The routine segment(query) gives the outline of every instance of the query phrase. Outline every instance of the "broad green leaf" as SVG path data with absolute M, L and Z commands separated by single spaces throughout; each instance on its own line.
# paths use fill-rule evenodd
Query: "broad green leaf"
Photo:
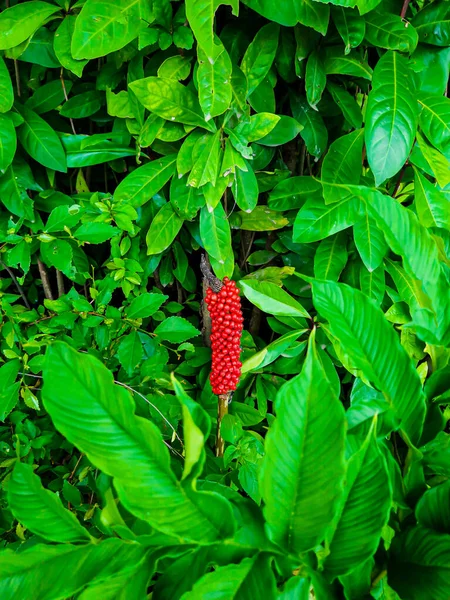
M 336 202 L 352 195 L 344 188 L 326 184 L 343 184 L 358 185 L 360 180 L 362 168 L 362 151 L 364 139 L 364 130 L 360 129 L 339 138 L 332 143 L 324 159 L 321 174 L 321 180 L 323 188 L 323 194 L 326 204 Z
M 341 46 L 330 46 L 323 49 L 323 58 L 325 71 L 327 75 L 332 74 L 349 75 L 355 77 L 359 77 L 370 80 L 372 79 L 372 70 L 367 63 L 362 61 L 357 51 L 344 54 Z
M 300 95 L 290 94 L 290 101 L 292 113 L 294 117 L 303 127 L 300 134 L 306 145 L 308 152 L 318 159 L 324 153 L 328 140 L 328 131 L 319 112 L 311 108 L 306 99 Z
M 88 221 L 81 225 L 74 233 L 74 237 L 78 240 L 88 242 L 94 244 L 100 244 L 110 239 L 120 231 L 118 229 L 107 223 Z
M 117 159 L 129 156 L 135 156 L 136 150 L 128 147 L 128 144 L 123 146 L 122 142 L 116 142 L 105 139 L 97 141 L 95 136 L 62 134 L 61 139 L 67 158 L 67 165 L 69 168 L 74 167 L 82 167 L 96 165 Z
M 440 533 L 450 534 L 450 479 L 427 490 L 417 504 L 415 510 L 416 517 L 419 524 Z
M 31 157 L 41 164 L 51 169 L 62 172 L 67 172 L 67 166 L 65 153 L 60 140 L 54 130 L 41 117 L 25 106 L 17 106 L 19 111 L 25 122 L 18 128 L 18 136 L 20 141 L 25 149 Z
M 122 180 L 115 190 L 114 195 L 115 200 L 126 202 L 135 207 L 141 206 L 150 200 L 154 195 L 158 193 L 172 176 L 175 170 L 175 162 L 177 158 L 177 154 L 170 154 L 170 155 L 158 158 L 134 170 Z
M 232 98 L 232 87 L 231 83 L 232 69 L 232 65 L 231 60 L 226 50 L 222 45 L 220 53 L 220 46 L 216 45 L 217 57 L 212 63 L 206 54 L 199 45 L 197 52 L 198 52 L 198 62 L 197 77 L 200 105 L 205 116 L 206 121 L 223 113 L 229 108 Z
M 126 309 L 126 316 L 130 319 L 143 319 L 152 316 L 168 298 L 168 296 L 160 293 L 151 293 L 145 292 L 134 298 Z
M 130 378 L 138 367 L 143 357 L 143 346 L 137 331 L 133 331 L 127 335 L 122 337 L 118 349 L 117 355 L 120 362 Z
M 234 130 L 238 134 L 250 142 L 257 141 L 269 134 L 274 128 L 280 120 L 280 116 L 275 114 L 262 112 L 251 116 L 248 121 L 241 121 Z
M 222 50 L 221 44 L 217 44 L 214 35 L 214 21 L 215 13 L 219 6 L 224 5 L 231 6 L 233 14 L 237 17 L 239 9 L 239 4 L 238 0 L 226 0 L 222 2 L 221 0 L 186 0 L 186 15 L 199 47 L 203 50 L 209 60 L 215 61 Z
M 333 234 L 343 230 L 355 224 L 360 218 L 362 214 L 361 209 L 362 209 L 360 200 L 354 196 L 348 196 L 342 201 L 327 205 L 322 198 L 314 198 L 307 200 L 296 216 L 293 231 L 293 238 L 294 242 L 305 243 L 317 241 L 321 240 Z
M 418 34 L 420 41 L 428 44 L 432 44 L 438 46 L 450 46 L 450 22 L 449 7 L 444 0 L 438 0 L 428 4 L 418 12 L 412 20 L 412 23 Z
M 30 220 L 34 220 L 33 203 L 26 190 L 30 187 L 27 180 L 28 176 L 27 170 L 22 167 L 26 164 L 16 158 L 10 166 L 6 170 L 4 174 L 0 176 L 0 187 L 1 201 L 11 213 L 20 217 L 24 217 Z
M 39 87 L 27 101 L 26 106 L 38 114 L 43 114 L 57 108 L 65 99 L 64 89 L 61 80 L 56 79 Z M 67 94 L 70 93 L 73 83 L 69 80 L 64 83 Z
M 194 585 L 191 591 L 184 593 L 180 600 L 195 600 L 199 599 L 206 600 L 246 600 L 252 598 L 264 598 L 268 600 L 276 600 L 278 597 L 275 578 L 271 568 L 271 558 L 266 554 L 259 554 L 252 558 L 245 558 L 238 564 L 231 564 L 219 567 L 214 571 L 203 576 Z
M 205 204 L 205 200 L 204 195 L 206 186 L 203 186 L 202 190 L 198 190 L 187 183 L 187 176 L 179 177 L 174 176 L 171 180 L 170 187 L 170 201 L 174 209 L 179 216 L 184 219 L 189 220 L 193 219 L 196 215 L 199 209 Z M 218 188 L 212 188 L 215 190 Z
M 32 2 L 17 4 L 5 10 L 0 14 L 0 50 L 12 48 L 20 44 L 28 38 L 52 15 L 62 9 L 49 3 L 36 0 Z
M 334 100 L 341 110 L 345 119 L 350 125 L 356 129 L 360 128 L 362 124 L 362 118 L 361 109 L 349 92 L 348 92 L 342 87 L 330 82 L 327 83 L 327 88 L 330 92 Z
M 365 21 L 358 13 L 357 8 L 345 8 L 338 6 L 332 6 L 331 11 L 332 17 L 339 34 L 343 40 L 345 45 L 345 54 L 348 54 L 352 48 L 358 47 L 362 42 L 364 38 L 366 28 Z
M 386 52 L 376 65 L 373 78 L 373 86 L 369 95 L 366 115 L 365 138 L 368 161 L 374 175 L 378 186 L 399 171 L 408 157 L 416 134 L 417 118 L 416 104 L 406 58 L 394 52 Z
M 423 175 L 421 174 L 419 170 L 415 169 L 414 187 L 415 197 L 415 206 L 419 220 L 424 227 L 441 227 L 445 229 L 450 229 L 450 204 L 444 194 Z
M 107 4 L 102 3 L 97 0 L 86 0 L 76 21 L 72 39 L 71 50 L 74 59 L 93 59 L 98 58 L 122 48 L 138 36 L 141 30 L 147 27 L 147 22 L 153 21 L 150 6 L 141 0 L 124 0 L 119 3 Z
M 210 182 L 215 187 L 219 170 L 219 165 L 221 157 L 221 132 L 219 131 L 211 136 L 207 136 L 200 141 L 198 146 L 199 150 L 198 156 L 194 162 L 191 172 L 188 177 L 188 185 L 198 188 Z
M 283 385 L 278 392 L 276 401 L 277 417 L 266 436 L 266 451 L 260 475 L 260 490 L 265 503 L 264 510 L 266 525 L 271 540 L 293 553 L 299 554 L 313 548 L 321 542 L 337 508 L 337 502 L 341 495 L 345 472 L 344 458 L 345 418 L 343 407 L 327 377 L 317 353 L 313 336 L 311 336 L 307 356 L 301 373 Z M 324 400 L 327 407 L 324 411 Z
M 265 206 L 258 206 L 250 213 L 241 211 L 230 216 L 230 221 L 233 228 L 238 228 L 242 230 L 253 231 L 271 231 L 283 228 L 289 223 L 288 219 L 283 215 L 271 210 Z
M 366 23 L 366 39 L 372 45 L 390 50 L 396 50 L 411 54 L 417 46 L 418 40 L 418 36 L 416 31 L 413 26 L 406 22 L 399 16 L 392 14 L 374 11 L 366 15 L 365 19 Z
M 62 239 L 54 239 L 47 243 L 41 242 L 40 249 L 41 256 L 43 260 L 48 266 L 52 266 L 64 272 L 69 270 L 72 262 L 73 253 L 71 245 L 66 241 Z
M 283 0 L 282 3 L 276 4 L 271 0 L 243 0 L 245 4 L 268 19 L 286 26 L 293 26 L 299 23 L 311 27 L 323 35 L 327 32 L 330 10 L 328 5 L 319 3 L 312 0 L 303 0 L 300 3 L 295 0 Z
M 3 113 L 8 112 L 12 107 L 14 101 L 14 97 L 11 79 L 7 68 L 3 59 L 0 56 L 0 112 Z
M 18 402 L 19 398 L 19 390 L 21 386 L 21 381 L 16 382 L 16 381 L 21 364 L 16 358 L 8 361 L 0 367 L 0 420 L 2 423 Z
M 320 101 L 327 82 L 326 76 L 322 60 L 318 51 L 314 50 L 308 58 L 306 68 L 306 76 L 305 80 L 306 94 L 309 105 L 314 109 L 317 110 L 317 105 Z
M 203 128 L 210 129 L 210 127 L 205 120 L 199 103 L 197 98 L 191 90 L 175 80 L 156 77 L 148 77 L 146 78 L 131 82 L 129 86 L 143 106 L 153 113 L 169 121 L 179 122 L 187 125 L 198 126 Z
M 361 258 L 366 268 L 371 272 L 378 268 L 381 264 L 388 249 L 383 233 L 376 224 L 374 220 L 367 211 L 364 211 L 364 216 L 353 225 L 353 235 L 356 247 Z
M 65 343 L 57 342 L 47 349 L 43 393 L 44 404 L 58 430 L 84 453 L 95 466 L 114 478 L 114 486 L 122 503 L 131 513 L 148 522 L 159 531 L 202 543 L 231 535 L 233 530 L 233 520 L 228 502 L 218 495 L 208 492 L 191 492 L 187 495 L 170 469 L 170 457 L 159 430 L 153 423 L 134 414 L 134 403 L 128 391 L 114 384 L 112 375 L 93 355 L 79 354 Z M 106 435 L 99 435 L 99 431 L 103 431 Z
M 237 205 L 240 209 L 249 213 L 253 211 L 257 204 L 259 191 L 256 177 L 252 167 L 247 161 L 246 161 L 247 171 L 242 170 L 237 167 L 232 187 L 233 195 Z
M 422 155 L 435 177 L 440 187 L 443 188 L 450 184 L 450 162 L 448 158 L 429 144 L 421 134 L 417 131 L 416 135 L 418 146 Z
M 418 98 L 419 105 L 422 109 L 419 118 L 419 123 L 421 129 L 432 144 L 439 150 L 444 153 L 450 146 L 450 99 L 446 97 L 428 93 L 421 93 Z
M 54 493 L 44 489 L 38 476 L 34 474 L 31 465 L 17 462 L 12 473 L 8 486 L 8 500 L 9 506 L 15 517 L 20 523 L 32 532 L 40 537 L 53 542 L 85 542 L 90 540 L 90 536 L 87 530 L 81 526 L 73 513 L 64 508 L 59 497 Z
M 281 182 L 270 192 L 268 200 L 268 205 L 270 209 L 279 211 L 297 209 L 302 207 L 306 200 L 312 197 L 322 198 L 322 187 L 319 181 L 310 176 L 298 176 L 289 178 Z
M 181 81 L 185 79 L 189 76 L 191 69 L 191 63 L 190 59 L 180 55 L 172 56 L 164 60 L 161 65 L 158 69 L 157 75 L 160 77 L 174 79 L 178 81 Z
M 200 335 L 200 331 L 196 328 L 188 321 L 181 317 L 173 316 L 166 319 L 158 325 L 154 332 L 160 339 L 173 343 L 181 343 L 196 336 Z
M 346 574 L 373 556 L 378 546 L 383 528 L 387 522 L 391 505 L 391 486 L 384 458 L 377 446 L 374 426 L 373 425 L 360 449 L 349 458 L 343 498 L 339 506 L 336 517 L 327 536 L 328 548 L 330 553 L 324 561 L 324 569 L 334 576 Z M 369 504 L 371 511 L 366 511 Z
M 436 600 L 447 600 L 450 583 L 450 536 L 417 526 L 408 529 L 400 535 L 396 535 L 391 546 L 388 568 L 389 576 L 388 580 L 390 585 L 399 595 L 404 600 L 422 600 L 427 596 Z
M 246 51 L 241 63 L 240 67 L 247 79 L 248 89 L 248 96 L 254 91 L 267 75 L 275 58 L 278 45 L 279 27 L 273 23 L 269 23 L 260 29 Z
M 281 336 L 263 349 L 245 360 L 242 365 L 242 373 L 244 374 L 252 371 L 261 369 L 265 366 L 272 363 L 292 345 L 302 333 L 302 331 L 295 331 L 293 332 L 289 332 Z
M 71 118 L 85 118 L 94 114 L 101 108 L 104 101 L 104 95 L 100 92 L 96 90 L 93 90 L 74 96 L 62 105 L 60 113 L 63 116 Z
M 289 294 L 276 284 L 266 281 L 262 281 L 243 279 L 239 283 L 240 288 L 247 299 L 253 304 L 265 312 L 273 315 L 299 317 L 309 317 L 309 315 L 299 302 L 298 302 Z
M 87 544 L 76 546 L 68 544 L 50 545 L 38 544 L 20 553 L 4 550 L 1 554 L 0 585 L 3 600 L 37 597 L 41 600 L 52 600 L 71 597 L 82 589 L 89 583 L 97 580 L 104 583 L 127 565 L 139 562 L 147 551 L 144 546 L 133 541 L 127 541 L 112 538 L 103 540 L 96 544 Z M 66 570 L 70 575 L 61 578 L 61 573 Z
M 381 0 L 358 0 L 357 3 L 358 8 L 360 15 L 364 15 L 373 10 L 380 4 Z
M 65 227 L 72 228 L 78 223 L 81 217 L 79 206 L 75 205 L 71 207 L 67 205 L 61 205 L 54 208 L 50 214 L 45 227 L 45 232 L 48 233 L 63 231 Z
M 230 277 L 233 271 L 234 265 L 234 257 L 232 248 L 230 226 L 222 204 L 220 201 L 212 212 L 208 207 L 202 207 L 200 215 L 200 236 L 204 247 L 210 257 L 214 259 L 213 264 L 213 268 L 217 276 L 221 279 L 226 276 Z
M 272 130 L 265 136 L 258 140 L 258 144 L 270 147 L 284 145 L 292 140 L 302 131 L 303 127 L 297 120 L 289 116 L 280 115 L 280 119 Z
M 183 224 L 183 220 L 175 212 L 171 204 L 166 202 L 158 212 L 152 221 L 146 236 L 147 250 L 148 255 L 161 253 L 170 246 L 179 232 Z
M 55 33 L 54 40 L 54 50 L 57 58 L 63 67 L 72 72 L 79 77 L 81 77 L 83 72 L 84 67 L 88 62 L 88 60 L 78 60 L 73 57 L 71 51 L 72 38 L 74 33 L 77 17 L 74 15 L 67 14 L 59 26 Z
M 314 276 L 319 279 L 324 279 L 338 281 L 339 277 L 347 262 L 348 257 L 347 246 L 347 236 L 341 232 L 322 240 L 316 250 L 314 258 Z
M 16 151 L 17 143 L 16 132 L 13 124 L 10 118 L 7 116 L 0 114 L 0 172 L 4 172 L 12 162 Z
M 421 436 L 425 413 L 425 398 L 419 376 L 406 352 L 400 344 L 397 334 L 385 319 L 383 313 L 360 291 L 343 284 L 313 280 L 312 284 L 314 304 L 321 315 L 327 319 L 332 334 L 339 342 L 343 351 L 358 370 L 381 391 L 395 413 L 399 428 L 406 434 L 413 444 L 417 444 Z

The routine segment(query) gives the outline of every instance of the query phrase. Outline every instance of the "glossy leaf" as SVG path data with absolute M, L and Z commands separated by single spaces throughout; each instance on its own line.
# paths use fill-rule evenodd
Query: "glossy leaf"
M 14 99 L 12 86 L 11 79 L 3 58 L 0 58 L 0 112 L 3 113 L 8 112 L 11 108 L 13 104 Z
M 239 284 L 244 294 L 248 300 L 258 307 L 271 314 L 283 316 L 304 317 L 309 316 L 305 309 L 293 298 L 286 292 L 274 283 L 262 281 L 241 280 Z
M 344 410 L 323 369 L 312 336 L 309 345 L 308 354 L 301 373 L 283 386 L 277 396 L 277 418 L 266 437 L 266 452 L 260 478 L 261 494 L 265 502 L 264 513 L 268 532 L 272 540 L 297 554 L 313 548 L 322 540 L 337 507 L 337 503 L 341 496 L 345 469 L 343 458 L 344 446 Z M 321 462 L 321 469 L 317 471 L 317 461 Z M 323 410 L 324 398 L 327 404 L 327 410 Z
M 361 258 L 366 268 L 371 272 L 378 268 L 381 264 L 388 249 L 383 233 L 378 227 L 373 219 L 366 211 L 364 216 L 353 225 L 353 234 L 356 247 Z
M 365 17 L 366 25 L 366 40 L 375 46 L 391 50 L 397 50 L 401 52 L 405 52 L 412 53 L 416 47 L 418 42 L 418 35 L 413 26 L 406 22 L 399 16 L 391 14 L 375 11 L 370 13 Z
M 320 101 L 326 85 L 326 75 L 320 55 L 317 51 L 313 51 L 308 58 L 306 68 L 306 77 L 305 82 L 307 99 L 309 104 L 312 108 L 317 110 L 317 105 Z
M 435 187 L 425 176 L 421 174 L 419 170 L 415 170 L 414 188 L 415 192 L 415 204 L 418 216 L 421 223 L 424 227 L 435 227 L 450 228 L 450 205 L 444 194 Z
M 223 113 L 229 108 L 232 98 L 232 87 L 231 83 L 232 67 L 231 60 L 225 48 L 222 46 L 220 54 L 216 44 L 215 50 L 218 54 L 217 58 L 211 63 L 206 53 L 199 47 L 198 50 L 198 56 L 199 64 L 197 72 L 197 78 L 199 90 L 199 101 L 206 121 Z
M 352 127 L 359 129 L 362 123 L 362 116 L 360 108 L 352 96 L 343 88 L 330 82 L 329 82 L 326 87 L 330 92 L 334 100 L 341 110 L 345 118 Z
M 214 210 L 210 211 L 207 207 L 202 208 L 200 215 L 200 235 L 205 249 L 214 261 L 213 267 L 217 277 L 222 278 L 226 276 L 230 277 L 233 271 L 234 263 L 234 257 L 232 249 L 230 228 L 227 217 L 221 202 L 219 202 Z
M 294 94 L 290 95 L 291 109 L 294 117 L 303 127 L 300 134 L 306 145 L 308 152 L 318 159 L 323 153 L 327 145 L 328 137 L 328 132 L 321 117 L 319 112 L 312 109 L 309 105 L 306 99 Z
M 450 101 L 447 97 L 429 94 L 421 94 L 418 98 L 419 105 L 421 109 L 419 120 L 420 127 L 426 136 L 435 147 L 444 153 L 450 147 Z
M 309 176 L 299 176 L 289 178 L 281 182 L 270 192 L 268 200 L 269 209 L 282 211 L 300 208 L 311 196 L 320 198 L 322 195 L 322 187 L 320 182 Z
M 266 76 L 274 61 L 278 45 L 279 27 L 271 22 L 261 28 L 248 48 L 243 58 L 240 66 L 247 79 L 248 91 L 249 95 L 256 89 Z
M 450 481 L 448 480 L 433 487 L 426 491 L 416 506 L 415 513 L 419 524 L 434 531 L 446 534 L 450 534 Z
M 300 23 L 312 28 L 324 35 L 327 31 L 330 11 L 328 6 L 325 4 L 316 3 L 312 0 L 305 0 L 299 3 L 294 0 L 285 0 L 282 4 L 276 5 L 270 0 L 244 0 L 245 4 L 268 19 L 286 26 L 293 26 Z
M 57 58 L 63 67 L 71 71 L 80 78 L 83 72 L 84 66 L 89 62 L 86 60 L 78 60 L 73 57 L 71 51 L 72 38 L 74 33 L 77 17 L 68 13 L 62 21 L 55 33 L 54 42 L 54 50 Z
M 0 172 L 4 172 L 8 166 L 12 163 L 16 151 L 17 143 L 16 132 L 12 121 L 6 116 L 0 114 Z
M 358 221 L 361 215 L 361 202 L 357 197 L 349 196 L 345 199 L 330 205 L 325 204 L 324 200 L 320 198 L 308 200 L 303 206 L 298 213 L 294 223 L 293 238 L 294 242 L 306 243 L 321 240 L 333 234 L 343 230 L 349 227 Z
M 167 182 L 173 175 L 175 168 L 176 155 L 172 154 L 152 161 L 134 170 L 120 182 L 115 191 L 115 199 L 118 201 L 124 201 L 135 207 L 141 206 L 150 200 Z
M 448 6 L 444 0 L 440 0 L 427 5 L 416 14 L 412 22 L 418 34 L 420 41 L 438 46 L 446 46 L 450 45 L 450 23 Z
M 337 139 L 330 147 L 324 159 L 322 167 L 321 178 L 324 198 L 326 203 L 332 203 L 341 200 L 347 196 L 348 192 L 340 187 L 326 184 L 339 184 L 344 183 L 354 185 L 359 184 L 362 167 L 362 150 L 364 139 L 364 130 L 358 130 Z
M 27 3 L 17 4 L 3 11 L 0 15 L 0 50 L 12 48 L 19 45 L 29 37 L 52 15 L 60 10 L 60 8 L 50 3 L 34 0 L 33 2 Z
M 147 250 L 147 254 L 159 254 L 169 247 L 182 227 L 183 221 L 175 212 L 171 204 L 167 203 L 161 208 L 152 221 L 146 236 Z
M 214 36 L 213 26 L 215 13 L 220 5 L 227 5 L 232 7 L 233 14 L 237 16 L 239 8 L 238 0 L 226 0 L 222 2 L 219 0 L 209 1 L 211 0 L 186 0 L 186 15 L 199 46 L 203 51 L 208 59 L 215 60 L 222 50 L 221 44 L 217 45 Z
M 327 238 L 320 243 L 316 251 L 314 258 L 314 274 L 316 278 L 338 281 L 339 277 L 347 262 L 348 254 L 346 244 L 346 236 L 341 232 Z
M 345 44 L 345 54 L 348 54 L 352 48 L 358 47 L 362 42 L 364 38 L 366 28 L 365 21 L 358 13 L 356 8 L 350 9 L 339 6 L 332 6 L 331 11 L 332 17 L 338 31 Z

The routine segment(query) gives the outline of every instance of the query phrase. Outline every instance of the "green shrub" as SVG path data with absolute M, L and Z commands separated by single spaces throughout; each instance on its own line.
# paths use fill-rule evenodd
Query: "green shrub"
M 447 97 L 450 57 L 450 2 L 443 0 L 229 0 L 223 4 L 208 0 L 8 1 L 0 16 L 0 412 L 1 517 L 0 596 L 3 600 L 178 600 L 290 600 L 448 600 L 450 587 L 450 439 L 447 427 L 450 401 L 450 101 Z M 204 299 L 208 287 L 227 277 L 237 282 L 243 303 L 242 374 L 236 393 L 214 396 L 209 382 L 211 325 Z

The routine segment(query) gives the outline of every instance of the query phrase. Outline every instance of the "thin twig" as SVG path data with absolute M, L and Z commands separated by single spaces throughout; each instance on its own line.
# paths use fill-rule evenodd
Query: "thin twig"
M 402 19 L 404 19 L 406 15 L 410 1 L 411 0 L 404 0 L 400 15 Z
M 20 77 L 19 68 L 17 59 L 14 59 L 15 78 L 16 80 L 17 94 L 20 99 L 21 96 Z
M 40 258 L 37 259 L 38 267 L 39 271 L 42 282 L 45 297 L 49 300 L 54 300 L 48 276 L 48 274 L 44 265 Z
M 63 73 L 63 68 L 61 68 L 60 74 L 60 78 L 64 95 L 66 101 L 68 101 L 68 96 L 65 85 Z M 69 118 L 69 119 L 73 133 L 76 135 L 76 132 L 72 118 Z
M 57 269 L 56 272 L 57 283 L 58 293 L 58 297 L 65 295 L 65 291 L 63 275 L 61 271 Z
M 16 287 L 18 291 L 24 302 L 25 306 L 29 309 L 31 309 L 31 307 L 25 294 L 22 288 L 14 274 L 10 268 L 2 261 L 0 261 L 0 265 L 7 271 Z

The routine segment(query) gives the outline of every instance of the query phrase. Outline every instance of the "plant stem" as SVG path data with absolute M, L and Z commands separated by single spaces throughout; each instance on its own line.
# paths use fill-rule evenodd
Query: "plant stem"
M 404 2 L 401 11 L 400 15 L 402 19 L 404 19 L 410 2 L 410 0 L 404 0 Z
M 47 271 L 43 263 L 39 257 L 37 260 L 39 272 L 43 287 L 45 297 L 49 300 L 54 300 L 49 280 Z
M 27 309 L 31 309 L 31 307 L 25 294 L 22 288 L 14 274 L 10 268 L 2 261 L 0 261 L 0 263 L 5 270 L 7 271 L 16 287 L 19 293 L 22 298 Z
M 228 406 L 230 399 L 231 395 L 229 392 L 228 394 L 218 395 L 218 407 L 217 430 L 215 448 L 217 457 L 223 457 L 224 453 L 225 442 L 221 434 L 220 429 L 222 420 L 225 415 L 228 414 Z
M 62 272 L 61 271 L 57 269 L 56 272 L 57 283 L 58 293 L 58 297 L 64 296 L 65 292 L 64 281 Z

